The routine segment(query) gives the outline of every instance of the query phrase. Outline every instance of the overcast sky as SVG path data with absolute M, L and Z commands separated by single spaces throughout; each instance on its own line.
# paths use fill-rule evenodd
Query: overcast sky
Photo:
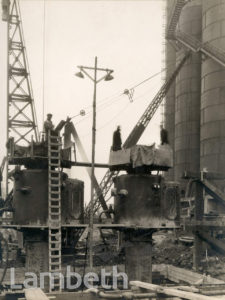
M 160 72 L 163 67 L 163 13 L 164 1 L 139 1 L 103 1 L 19 0 L 21 12 L 34 96 L 39 128 L 42 129 L 42 121 L 48 111 L 53 114 L 53 121 L 56 126 L 61 119 L 78 114 L 80 110 L 85 108 L 86 112 L 90 112 L 93 95 L 93 84 L 89 78 L 81 79 L 74 76 L 77 71 L 76 65 L 94 66 L 94 57 L 98 56 L 98 67 L 114 69 L 114 80 L 109 82 L 102 81 L 97 87 L 97 102 L 99 106 L 97 110 L 97 131 L 96 162 L 107 163 L 112 139 L 112 133 L 118 124 L 122 126 L 122 137 L 124 141 L 162 84 L 162 79 L 160 75 L 136 88 L 134 94 L 134 102 L 131 103 L 126 95 L 122 95 L 124 89 L 133 87 L 155 73 Z M 0 22 L 0 68 L 1 72 L 0 83 L 1 110 L 0 114 L 1 134 L 1 159 L 5 151 L 6 113 L 6 22 Z M 85 117 L 78 117 L 73 119 L 81 139 L 90 158 L 91 156 L 91 112 Z M 159 141 L 160 109 L 138 143 L 149 144 Z M 85 171 L 81 168 L 76 168 L 71 174 L 86 182 L 85 199 L 89 200 L 90 194 L 89 188 L 90 182 Z M 106 171 L 96 170 L 97 179 L 100 180 Z M 98 76 L 105 75 L 100 72 Z

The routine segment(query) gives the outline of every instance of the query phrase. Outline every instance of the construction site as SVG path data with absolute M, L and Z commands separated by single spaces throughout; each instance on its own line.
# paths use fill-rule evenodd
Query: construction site
M 99 161 L 95 145 L 102 142 L 96 138 L 98 114 L 97 84 L 102 81 L 110 82 L 116 75 L 113 69 L 99 67 L 98 61 L 100 57 L 95 57 L 93 66 L 78 65 L 75 72 L 76 79 L 89 78 L 94 86 L 90 111 L 91 123 L 91 141 L 88 147 L 84 145 L 74 118 L 87 116 L 86 108 L 76 112 L 69 106 L 67 117 L 54 126 L 52 121 L 53 115 L 48 110 L 47 119 L 43 119 L 43 130 L 38 128 L 39 107 L 36 103 L 32 87 L 32 73 L 29 68 L 29 56 L 20 5 L 26 8 L 30 1 L 1 0 L 1 12 L 8 39 L 0 38 L 7 51 L 7 70 L 1 72 L 7 83 L 6 97 L 0 101 L 6 105 L 6 144 L 1 143 L 1 151 L 5 153 L 0 166 L 0 299 L 40 300 L 53 299 L 59 300 L 130 299 L 188 299 L 192 300 L 225 299 L 225 0 L 162 0 L 164 20 L 162 43 L 164 48 L 163 61 L 156 62 L 163 70 L 164 77 L 158 90 L 148 101 L 138 121 L 133 123 L 131 132 L 122 141 L 121 132 L 128 122 L 133 122 L 127 114 L 122 123 L 112 134 L 113 142 L 108 147 L 108 161 Z M 155 116 L 161 110 L 159 125 L 159 143 L 143 144 L 140 140 Z M 135 101 L 136 88 L 153 78 L 156 74 L 130 88 L 123 87 L 122 95 L 130 104 Z M 87 172 L 87 181 L 77 175 L 72 171 L 81 169 Z M 105 172 L 100 182 L 96 175 L 99 169 Z M 146 36 L 146 43 L 152 42 Z M 142 53 L 136 53 L 140 60 Z M 57 73 L 57 66 L 52 67 Z M 90 183 L 90 198 L 88 188 Z

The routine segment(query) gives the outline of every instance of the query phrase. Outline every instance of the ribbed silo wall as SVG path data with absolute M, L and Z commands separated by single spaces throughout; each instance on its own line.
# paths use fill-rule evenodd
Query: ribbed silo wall
M 202 85 L 201 108 L 201 152 L 200 165 L 201 169 L 206 168 L 210 171 L 219 172 L 225 174 L 225 68 L 221 66 L 210 58 L 206 57 L 202 64 Z M 216 47 L 221 48 L 225 53 L 225 0 L 203 0 L 203 16 L 202 25 L 203 43 L 207 42 Z
M 201 88 L 201 55 L 198 53 L 192 53 L 190 57 L 180 71 L 176 79 L 176 89 L 175 112 L 175 179 L 182 182 L 181 177 L 184 171 L 191 171 L 195 172 L 199 171 L 200 161 L 200 110 Z M 181 13 L 178 26 L 179 26 L 179 30 L 196 38 L 201 40 L 202 24 L 202 8 L 200 0 L 194 0 L 185 5 Z M 182 49 L 177 52 L 177 64 L 180 61 L 184 53 L 184 49 Z
M 171 146 L 174 153 L 174 146 L 175 124 L 175 81 L 171 86 L 165 97 L 165 101 L 164 124 L 165 128 L 168 132 L 169 143 Z M 166 80 L 168 79 L 175 69 L 176 67 L 176 52 L 174 46 L 167 40 L 166 39 L 165 46 L 165 68 Z M 171 11 L 175 2 L 175 0 L 167 0 L 166 7 L 166 28 L 167 28 L 171 15 Z M 167 172 L 166 172 L 165 176 L 167 180 L 174 180 L 174 168 L 172 168 Z

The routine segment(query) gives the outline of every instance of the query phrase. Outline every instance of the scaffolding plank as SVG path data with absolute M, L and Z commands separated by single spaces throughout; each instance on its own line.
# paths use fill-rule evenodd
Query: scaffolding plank
M 131 281 L 130 284 L 131 286 L 135 286 L 141 288 L 142 288 L 162 294 L 174 297 L 179 297 L 184 299 L 195 300 L 210 300 L 215 299 L 215 296 L 211 297 L 194 293 L 185 291 L 178 290 L 174 288 L 170 288 L 157 285 L 139 281 Z
M 49 299 L 43 291 L 39 288 L 32 288 L 28 289 L 25 289 L 25 299 L 28 300 L 49 300 Z

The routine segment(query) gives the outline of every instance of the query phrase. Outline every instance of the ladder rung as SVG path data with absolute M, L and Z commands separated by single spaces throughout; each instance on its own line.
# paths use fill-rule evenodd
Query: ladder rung
M 49 217 L 49 221 L 53 223 L 49 225 L 50 229 L 60 229 L 61 227 L 60 221 L 61 222 L 60 218 L 56 220 L 57 219 L 52 219 L 50 215 Z
M 62 256 L 60 255 L 51 255 L 50 253 L 50 258 L 54 258 L 52 259 L 56 258 L 60 258 Z
M 49 163 L 49 166 L 58 166 L 59 168 L 60 164 L 59 162 L 57 163 Z
M 52 251 L 61 251 L 61 247 L 55 248 L 51 248 L 50 246 L 49 250 Z
M 54 237 L 61 238 L 61 234 L 56 234 L 52 235 L 48 235 L 51 237 Z
M 60 218 L 54 219 L 50 217 L 52 216 L 49 217 L 49 218 L 52 223 L 53 223 L 53 222 L 58 224 L 51 225 L 50 228 L 51 229 L 60 229 L 61 227 L 59 223 L 61 222 Z M 58 216 L 60 217 L 60 215 Z
M 54 213 L 59 213 L 60 211 L 60 207 L 56 207 L 54 208 L 50 208 L 50 212 L 52 213 L 56 212 Z
M 54 186 L 56 187 L 58 187 L 56 186 L 61 187 L 61 181 L 58 179 L 49 179 L 49 184 L 54 187 Z
M 52 204 L 53 208 L 62 208 L 60 206 L 60 203 L 49 203 L 49 208 L 52 208 L 50 207 Z M 54 206 L 55 206 L 56 207 L 54 207 Z
M 51 195 L 59 195 L 59 197 L 61 193 L 60 189 L 59 191 L 51 190 L 49 191 L 49 195 L 51 198 Z
M 60 205 L 56 206 L 57 205 L 49 205 L 49 208 L 52 209 L 60 209 L 61 208 Z
M 51 258 L 49 259 L 49 263 L 53 265 L 54 263 L 54 265 L 62 263 L 61 262 L 61 256 L 57 257 L 59 258 Z
M 50 229 L 55 229 L 53 230 L 59 229 L 62 227 L 58 225 L 54 225 L 56 226 L 51 226 Z M 57 221 L 57 223 L 59 223 L 58 220 Z M 56 223 L 56 220 L 54 220 L 55 221 Z
M 60 203 L 61 204 L 59 200 L 54 199 L 50 201 L 52 202 L 50 203 L 49 204 L 50 207 L 52 204 L 53 208 L 55 206 L 60 207 Z M 53 202 L 55 203 L 52 203 Z
M 56 187 L 60 188 L 61 186 L 61 184 L 55 184 L 49 183 L 51 187 Z
M 50 249 L 48 249 L 52 251 L 59 250 L 57 251 L 61 250 L 61 247 L 58 246 L 61 245 L 61 241 L 50 241 Z
M 62 272 L 57 270 L 61 270 L 58 268 L 60 268 L 60 264 L 55 264 L 57 265 L 49 265 L 51 266 L 50 270 L 52 271 L 49 271 L 55 273 L 56 271 L 57 273 L 60 272 L 58 273 Z M 54 273 L 54 276 L 52 283 L 53 281 L 54 283 L 54 289 L 55 287 L 58 283 L 59 281 L 60 283 L 60 276 L 58 276 L 56 277 Z
M 54 279 L 54 289 L 56 287 L 60 287 L 61 286 L 60 282 L 61 278 L 61 276 L 59 276 L 56 278 L 54 277 L 53 281 Z M 60 273 L 62 270 L 58 269 Z M 57 279 L 57 283 L 56 281 Z M 56 271 L 56 270 L 55 269 L 55 271 Z M 58 283 L 58 281 L 59 281 L 59 282 Z
M 61 184 L 60 179 L 61 178 L 52 177 L 54 178 L 49 178 L 49 182 L 54 181 L 56 182 L 51 184 Z
M 61 249 L 53 249 L 52 251 L 49 246 L 49 250 L 50 250 L 53 252 L 59 252 L 59 254 L 55 254 L 51 253 L 51 255 L 61 255 L 61 251 L 60 253 Z
M 57 257 L 51 257 L 49 260 L 49 262 L 53 263 L 57 263 L 61 261 L 61 256 L 60 255 Z
M 50 246 L 49 249 L 50 251 L 51 249 L 51 254 L 49 255 L 61 255 L 61 248 L 59 249 L 51 248 L 50 250 Z M 56 251 L 58 254 L 55 253 Z M 54 253 L 53 253 L 53 252 L 54 252 Z
M 53 189 L 57 189 L 60 190 L 61 185 L 59 184 L 55 184 L 49 183 L 49 187 Z
M 57 143 L 50 142 L 50 146 L 49 149 L 51 149 L 51 146 L 56 146 L 60 147 L 61 144 Z
M 57 212 L 50 212 L 50 214 L 52 218 L 55 217 L 55 221 L 58 221 L 58 219 L 56 219 L 56 216 L 60 217 L 61 216 L 61 212 L 59 211 Z
M 49 191 L 49 194 L 58 195 L 60 195 L 60 191 Z
M 56 269 L 59 270 L 61 269 L 59 264 L 56 265 L 50 265 L 50 269 L 54 271 L 53 269 L 55 269 L 56 272 Z M 53 278 L 56 279 L 58 278 Z M 56 266 L 58 265 L 58 267 Z
M 51 266 L 59 266 L 60 262 L 51 262 L 51 264 L 50 262 Z
M 60 160 L 60 156 L 52 156 L 50 160 L 50 162 L 57 161 L 55 160 L 59 161 Z
M 55 283 L 54 284 L 54 288 L 51 288 L 50 291 L 53 292 L 60 291 L 61 289 L 61 284 Z
M 49 198 L 49 201 L 58 201 L 60 204 L 60 198 Z
M 51 174 L 55 174 L 60 175 L 60 172 L 59 171 L 51 170 Z
M 55 272 L 60 273 L 61 271 L 61 269 L 57 268 L 59 269 L 54 269 L 50 268 L 50 272 L 54 271 Z M 54 288 L 57 284 L 58 283 L 54 283 Z M 55 278 L 54 277 L 54 279 L 55 279 Z M 59 284 L 59 286 L 60 286 L 60 285 Z

